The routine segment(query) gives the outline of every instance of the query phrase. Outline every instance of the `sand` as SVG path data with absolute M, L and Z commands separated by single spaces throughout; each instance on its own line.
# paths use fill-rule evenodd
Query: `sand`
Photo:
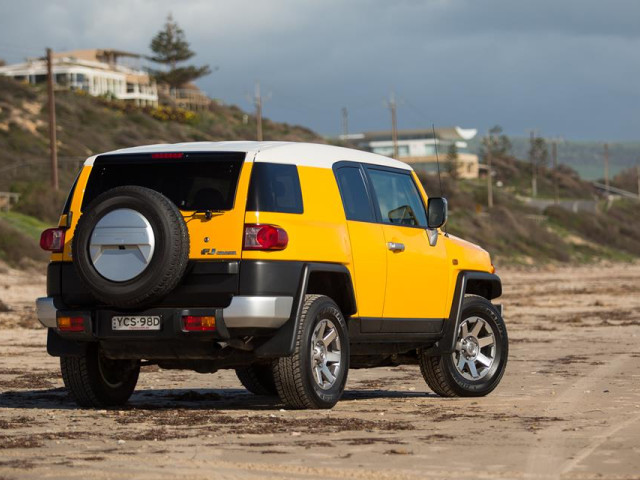
M 127 407 L 111 410 L 78 409 L 67 397 L 60 377 L 58 359 L 46 355 L 46 332 L 34 318 L 33 300 L 44 293 L 44 275 L 5 269 L 0 273 L 0 299 L 12 311 L 0 312 L 0 479 L 27 478 L 171 479 L 176 478 L 430 479 L 539 478 L 586 479 L 640 479 L 640 263 L 501 271 L 505 293 L 500 300 L 504 305 L 511 346 L 508 368 L 500 386 L 488 397 L 468 399 L 441 399 L 430 392 L 416 366 L 351 371 L 343 400 L 331 411 L 287 411 L 274 399 L 256 397 L 244 391 L 232 371 L 204 374 L 144 367 L 137 389 Z

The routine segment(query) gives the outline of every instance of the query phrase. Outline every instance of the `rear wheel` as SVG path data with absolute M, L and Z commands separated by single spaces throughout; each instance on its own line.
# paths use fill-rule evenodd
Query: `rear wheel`
M 236 375 L 244 387 L 250 392 L 256 395 L 269 396 L 277 395 L 277 391 L 275 385 L 271 365 L 252 365 L 248 367 L 236 369 Z
M 462 396 L 466 397 L 486 395 L 495 389 L 501 380 L 507 363 L 508 351 L 508 340 L 506 327 L 502 318 L 491 302 L 484 298 L 470 295 L 464 301 L 461 322 L 458 329 L 454 353 L 431 357 L 422 351 L 419 356 L 421 371 L 429 387 L 438 395 L 447 397 Z
M 346 383 L 349 365 L 349 344 L 346 323 L 340 310 L 333 300 L 328 297 L 320 295 L 306 295 L 296 339 L 295 349 L 292 356 L 277 359 L 273 365 L 273 373 L 276 387 L 279 397 L 288 407 L 316 409 L 333 407 L 341 397 Z
M 88 346 L 84 355 L 77 357 L 61 357 L 60 361 L 63 380 L 68 391 L 78 405 L 84 407 L 102 408 L 123 405 L 131 396 L 137 383 L 141 363 L 137 360 L 115 360 L 106 358 L 102 353 L 97 343 L 93 343 Z

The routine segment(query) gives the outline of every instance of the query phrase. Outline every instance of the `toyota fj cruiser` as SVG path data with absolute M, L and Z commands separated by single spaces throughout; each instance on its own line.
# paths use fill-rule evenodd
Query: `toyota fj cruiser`
M 440 230 L 447 220 L 447 204 L 444 198 L 429 198 L 409 165 L 379 155 L 332 146 L 276 142 L 203 142 L 129 148 L 91 157 L 85 162 L 65 204 L 58 227 L 43 232 L 40 245 L 53 253 L 48 268 L 47 297 L 37 299 L 38 318 L 48 330 L 47 352 L 60 358 L 63 381 L 79 406 L 102 407 L 124 404 L 135 389 L 141 364 L 156 364 L 164 369 L 189 369 L 204 373 L 231 367 L 247 390 L 260 395 L 276 395 L 291 408 L 330 408 L 341 398 L 349 369 L 417 363 L 430 389 L 442 396 L 485 396 L 498 385 L 507 363 L 508 339 L 500 308 L 490 302 L 501 294 L 501 285 L 486 251 Z

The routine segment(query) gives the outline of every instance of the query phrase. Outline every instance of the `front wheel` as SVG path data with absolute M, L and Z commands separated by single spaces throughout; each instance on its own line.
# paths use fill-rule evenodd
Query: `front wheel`
M 338 306 L 328 297 L 320 295 L 306 295 L 296 339 L 295 349 L 292 356 L 277 359 L 273 364 L 273 375 L 279 398 L 290 408 L 324 409 L 333 407 L 341 397 L 346 383 L 349 364 L 349 343 L 346 322 Z
M 464 298 L 461 320 L 458 330 L 454 353 L 430 357 L 426 352 L 420 352 L 419 361 L 422 374 L 427 384 L 436 394 L 446 397 L 470 397 L 487 395 L 497 387 L 504 373 L 508 355 L 508 338 L 505 323 L 496 308 L 485 298 L 474 296 Z
M 61 370 L 64 383 L 71 396 L 80 407 L 88 407 L 101 408 L 124 405 L 131 396 L 137 383 L 141 363 L 137 360 L 117 360 L 106 358 L 101 351 L 97 343 L 90 343 L 82 356 L 74 357 L 60 357 Z

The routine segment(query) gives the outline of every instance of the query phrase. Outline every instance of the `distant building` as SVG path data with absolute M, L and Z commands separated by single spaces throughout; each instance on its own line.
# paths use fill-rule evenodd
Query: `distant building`
M 478 156 L 469 152 L 467 142 L 477 135 L 477 129 L 463 129 L 459 127 L 447 127 L 445 128 L 436 128 L 435 133 L 430 129 L 398 130 L 398 159 L 412 165 L 415 170 L 419 172 L 431 173 L 437 171 L 436 154 L 436 147 L 442 171 L 446 171 L 447 155 L 451 145 L 455 143 L 457 150 L 457 168 L 459 178 L 473 179 L 479 177 L 479 163 Z M 339 137 L 362 149 L 387 156 L 394 156 L 394 149 L 391 130 L 387 131 L 375 131 Z
M 180 88 L 171 88 L 167 85 L 162 84 L 158 85 L 160 94 L 164 103 L 168 103 L 178 107 L 193 111 L 199 111 L 208 110 L 213 101 L 213 100 L 209 97 L 193 83 L 189 83 Z
M 142 58 L 139 54 L 107 49 L 90 49 L 54 53 L 52 66 L 55 84 L 59 88 L 82 90 L 93 96 L 99 96 L 110 95 L 117 99 L 129 101 L 141 106 L 158 106 L 158 93 L 156 83 L 146 72 L 132 64 Z M 47 79 L 47 65 L 45 59 L 28 59 L 23 63 L 0 67 L 0 75 L 10 76 L 19 81 L 27 82 L 32 85 L 46 83 Z

